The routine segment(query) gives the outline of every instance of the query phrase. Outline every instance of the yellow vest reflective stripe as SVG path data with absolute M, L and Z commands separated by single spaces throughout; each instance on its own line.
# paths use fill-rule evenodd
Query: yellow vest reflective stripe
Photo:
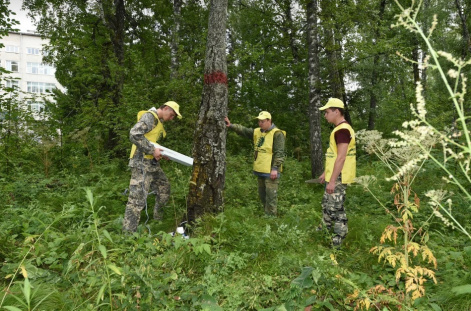
M 355 136 L 353 128 L 347 123 L 343 123 L 334 128 L 330 136 L 329 147 L 326 152 L 325 179 L 328 183 L 332 174 L 336 158 L 337 158 L 337 145 L 335 139 L 335 133 L 339 130 L 343 129 L 347 129 L 350 133 L 351 137 L 351 141 L 348 145 L 347 154 L 345 162 L 341 172 L 342 176 L 342 183 L 346 184 L 353 183 L 356 175 L 356 149 Z
M 286 136 L 286 132 L 279 129 L 275 128 L 267 132 L 261 132 L 261 128 L 256 128 L 254 131 L 254 137 L 253 135 L 254 143 L 254 159 L 253 170 L 257 172 L 264 173 L 271 173 L 271 168 L 273 153 L 273 140 L 275 132 L 281 131 L 285 137 Z M 282 167 L 279 167 L 277 171 L 282 172 Z
M 139 121 L 142 116 L 146 113 L 149 112 L 153 114 L 157 121 L 157 125 L 150 131 L 144 135 L 146 139 L 150 141 L 150 142 L 157 143 L 158 140 L 162 137 L 166 137 L 166 133 L 165 131 L 162 123 L 158 117 L 157 113 L 149 110 L 150 111 L 140 111 L 137 115 L 137 121 Z M 137 150 L 137 146 L 133 144 L 131 150 L 130 157 L 131 159 L 134 155 L 136 150 Z M 144 157 L 148 159 L 152 159 L 154 155 L 144 155 Z

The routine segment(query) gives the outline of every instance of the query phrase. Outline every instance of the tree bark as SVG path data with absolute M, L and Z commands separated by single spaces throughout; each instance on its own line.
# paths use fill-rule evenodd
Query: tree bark
M 225 182 L 226 150 L 226 139 L 227 131 L 224 119 L 227 114 L 228 95 L 226 49 L 226 29 L 228 0 L 211 0 L 205 62 L 203 95 L 197 123 L 194 135 L 194 142 L 192 154 L 194 159 L 193 170 L 190 183 L 187 201 L 187 220 L 191 225 L 196 219 L 206 213 L 214 213 L 222 210 L 223 200 L 223 190 Z
M 319 51 L 318 28 L 317 18 L 318 6 L 318 0 L 310 0 L 307 4 L 307 29 L 309 78 L 309 102 L 308 111 L 310 134 L 310 146 L 311 174 L 312 178 L 316 178 L 321 175 L 324 169 L 323 158 L 323 153 L 321 137 L 321 114 L 319 110 L 321 106 L 320 95 L 320 78 Z

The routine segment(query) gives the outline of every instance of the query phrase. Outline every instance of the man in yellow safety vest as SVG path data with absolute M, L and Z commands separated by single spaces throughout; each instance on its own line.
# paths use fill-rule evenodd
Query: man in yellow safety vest
M 330 98 L 326 105 L 318 109 L 324 112 L 324 116 L 327 121 L 335 126 L 330 136 L 329 142 L 329 146 L 326 152 L 325 172 L 319 178 L 320 182 L 326 184 L 324 195 L 322 200 L 323 222 L 327 230 L 333 230 L 332 245 L 338 248 L 348 233 L 348 221 L 345 210 L 344 205 L 347 184 L 353 183 L 356 175 L 356 147 L 354 130 L 347 122 L 344 117 L 344 104 L 340 99 L 334 98 Z
M 253 140 L 254 146 L 254 155 L 253 172 L 258 178 L 258 186 L 259 196 L 264 207 L 266 215 L 276 216 L 277 212 L 277 194 L 280 176 L 285 156 L 285 140 L 286 132 L 278 129 L 272 121 L 271 113 L 263 111 L 257 116 L 259 128 L 254 129 L 245 127 L 238 124 L 232 124 L 227 116 L 225 118 L 226 126 L 234 131 L 239 135 Z
M 156 200 L 153 212 L 154 219 L 160 219 L 162 215 L 162 206 L 166 204 L 169 199 L 170 193 L 170 185 L 166 176 L 160 166 L 160 161 L 162 157 L 161 149 L 152 144 L 167 136 L 162 122 L 171 121 L 176 115 L 180 120 L 182 116 L 179 111 L 179 105 L 173 101 L 168 101 L 157 109 L 153 108 L 147 111 L 140 111 L 137 116 L 137 122 L 130 131 L 130 140 L 133 144 L 131 151 L 129 165 L 131 169 L 131 176 L 128 201 L 126 207 L 123 223 L 123 231 L 135 232 L 139 223 L 141 211 L 146 207 L 148 194 L 150 188 L 156 193 Z

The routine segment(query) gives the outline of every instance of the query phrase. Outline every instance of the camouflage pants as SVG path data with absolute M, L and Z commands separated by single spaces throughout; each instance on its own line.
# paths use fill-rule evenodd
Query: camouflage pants
M 269 178 L 258 177 L 258 190 L 260 199 L 264 207 L 266 215 L 277 215 L 277 194 L 279 182 L 279 178 L 273 180 Z
M 346 189 L 347 185 L 341 183 L 341 176 L 339 176 L 335 183 L 335 188 L 333 193 L 329 194 L 325 191 L 322 201 L 323 220 L 324 224 L 329 231 L 333 228 L 334 234 L 332 238 L 333 245 L 340 245 L 346 236 L 348 232 L 348 221 L 345 210 L 344 205 L 346 194 Z
M 160 219 L 162 212 L 161 208 L 168 202 L 170 195 L 170 184 L 163 170 L 158 166 L 157 170 L 149 172 L 138 167 L 131 167 L 131 178 L 129 188 L 129 195 L 123 222 L 123 230 L 135 232 L 139 223 L 141 211 L 146 207 L 148 194 L 154 193 L 156 196 L 155 204 L 153 213 L 154 219 Z

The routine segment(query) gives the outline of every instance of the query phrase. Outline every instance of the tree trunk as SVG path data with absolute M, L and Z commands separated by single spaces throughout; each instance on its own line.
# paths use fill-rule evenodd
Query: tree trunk
M 423 95 L 426 99 L 427 79 L 427 67 L 425 67 L 421 69 L 421 78 L 423 89 Z M 424 0 L 423 5 L 423 11 L 426 17 L 427 15 L 428 17 L 429 4 L 430 0 Z M 431 23 L 426 19 L 424 23 L 424 29 L 429 29 Z M 421 62 L 425 61 L 424 60 L 424 52 L 422 52 L 421 55 Z
M 324 33 L 327 39 L 326 50 L 327 56 L 330 62 L 331 67 L 330 74 L 330 84 L 332 97 L 340 99 L 344 102 L 345 106 L 345 112 L 344 116 L 346 120 L 349 124 L 353 125 L 350 116 L 347 101 L 348 103 L 347 96 L 345 90 L 344 75 L 343 70 L 340 65 L 342 57 L 341 52 L 341 42 L 335 39 L 335 31 L 332 29 L 324 29 Z
M 376 68 L 379 61 L 379 55 L 375 55 L 373 63 L 374 63 L 373 69 L 371 77 L 371 81 L 370 100 L 370 105 L 368 123 L 368 130 L 374 130 L 375 128 L 376 117 L 377 99 L 375 92 L 373 88 L 376 86 L 377 82 L 377 72 Z
M 467 22 L 467 16 L 465 12 L 465 8 L 461 5 L 461 1 L 459 0 L 455 0 L 455 2 L 460 18 L 461 22 L 463 43 L 462 55 L 462 59 L 467 59 L 469 55 L 471 52 L 471 37 L 468 29 Z M 471 112 L 471 106 L 470 108 L 468 104 L 465 110 L 466 114 L 470 114 Z M 471 119 L 467 119 L 466 122 L 467 124 L 471 124 Z M 469 0 L 468 3 L 469 5 Z
M 173 0 L 173 13 L 174 25 L 172 30 L 171 51 L 171 78 L 174 79 L 177 77 L 177 73 L 179 65 L 178 50 L 179 35 L 181 20 L 181 12 L 182 0 Z
M 413 47 L 414 47 L 412 51 L 412 59 L 414 60 L 413 65 L 413 69 L 414 85 L 417 85 L 417 81 L 418 83 L 420 80 L 420 74 L 419 65 L 420 61 L 419 54 L 419 44 L 417 36 L 414 35 L 412 42 Z
M 309 78 L 309 103 L 308 112 L 310 131 L 310 146 L 311 174 L 312 178 L 316 178 L 321 175 L 324 169 L 323 160 L 323 154 L 321 136 L 321 114 L 319 110 L 321 106 L 320 95 L 320 81 L 319 77 L 320 73 L 319 58 L 318 24 L 317 22 L 318 0 L 310 0 L 307 4 L 307 29 Z
M 370 101 L 370 105 L 368 125 L 368 130 L 375 130 L 376 113 L 377 103 L 377 98 L 374 89 L 377 83 L 377 79 L 378 75 L 377 69 L 379 65 L 380 56 L 378 51 L 375 51 L 373 62 L 373 67 L 371 77 Z M 377 26 L 375 30 L 375 37 L 374 44 L 376 47 L 378 40 L 379 42 L 381 34 L 380 29 L 382 20 L 384 15 L 386 0 L 381 0 L 380 5 L 379 16 Z
M 214 213 L 221 210 L 223 203 L 223 190 L 225 182 L 226 140 L 227 130 L 225 125 L 224 118 L 227 114 L 228 93 L 227 78 L 226 45 L 226 28 L 228 0 L 211 0 L 205 62 L 203 95 L 198 119 L 194 135 L 194 144 L 192 153 L 194 160 L 193 169 L 187 201 L 187 220 L 191 225 L 196 219 L 206 213 Z
M 335 17 L 328 13 L 326 13 L 324 17 L 324 21 L 327 26 L 323 28 L 326 55 L 330 65 L 329 72 L 329 83 L 331 91 L 331 97 L 334 97 L 343 100 L 345 107 L 345 118 L 347 122 L 351 124 L 351 121 L 347 104 L 347 97 L 345 92 L 345 88 L 343 68 L 341 68 L 341 59 L 342 61 L 341 46 L 342 42 L 336 38 L 336 24 Z M 336 2 L 321 1 L 321 11 L 327 12 L 333 10 L 328 6 L 335 6 L 336 11 L 339 9 Z
M 112 106 L 107 109 L 107 114 L 110 119 L 108 127 L 108 136 L 105 148 L 108 150 L 114 150 L 117 145 L 118 139 L 117 128 L 121 122 L 116 116 L 119 116 L 118 112 L 122 99 L 122 92 L 125 78 L 124 77 L 124 45 L 125 27 L 124 23 L 125 19 L 125 5 L 124 0 L 116 0 L 112 1 L 101 1 L 105 26 L 108 28 L 110 38 L 113 48 L 114 54 L 117 64 L 116 69 L 110 69 L 111 77 L 114 82 L 110 87 L 111 94 Z
M 326 41 L 326 52 L 329 62 L 331 66 L 331 70 L 329 70 L 329 75 L 330 85 L 332 97 L 343 99 L 343 92 L 340 73 L 339 66 L 339 62 L 336 43 L 334 30 L 332 29 L 324 28 L 324 33 Z
M 296 37 L 295 39 L 296 32 L 292 15 L 292 6 L 291 8 L 292 0 L 276 0 L 280 8 L 284 14 L 284 20 L 282 24 L 282 28 L 286 37 L 289 38 L 289 43 L 294 63 L 298 63 L 299 59 L 299 53 L 298 49 L 296 45 Z
M 460 0 L 455 0 L 455 4 L 460 18 L 462 31 L 462 42 L 463 40 L 462 57 L 464 59 L 466 59 L 468 55 L 471 50 L 471 39 L 467 24 L 467 18 Z

